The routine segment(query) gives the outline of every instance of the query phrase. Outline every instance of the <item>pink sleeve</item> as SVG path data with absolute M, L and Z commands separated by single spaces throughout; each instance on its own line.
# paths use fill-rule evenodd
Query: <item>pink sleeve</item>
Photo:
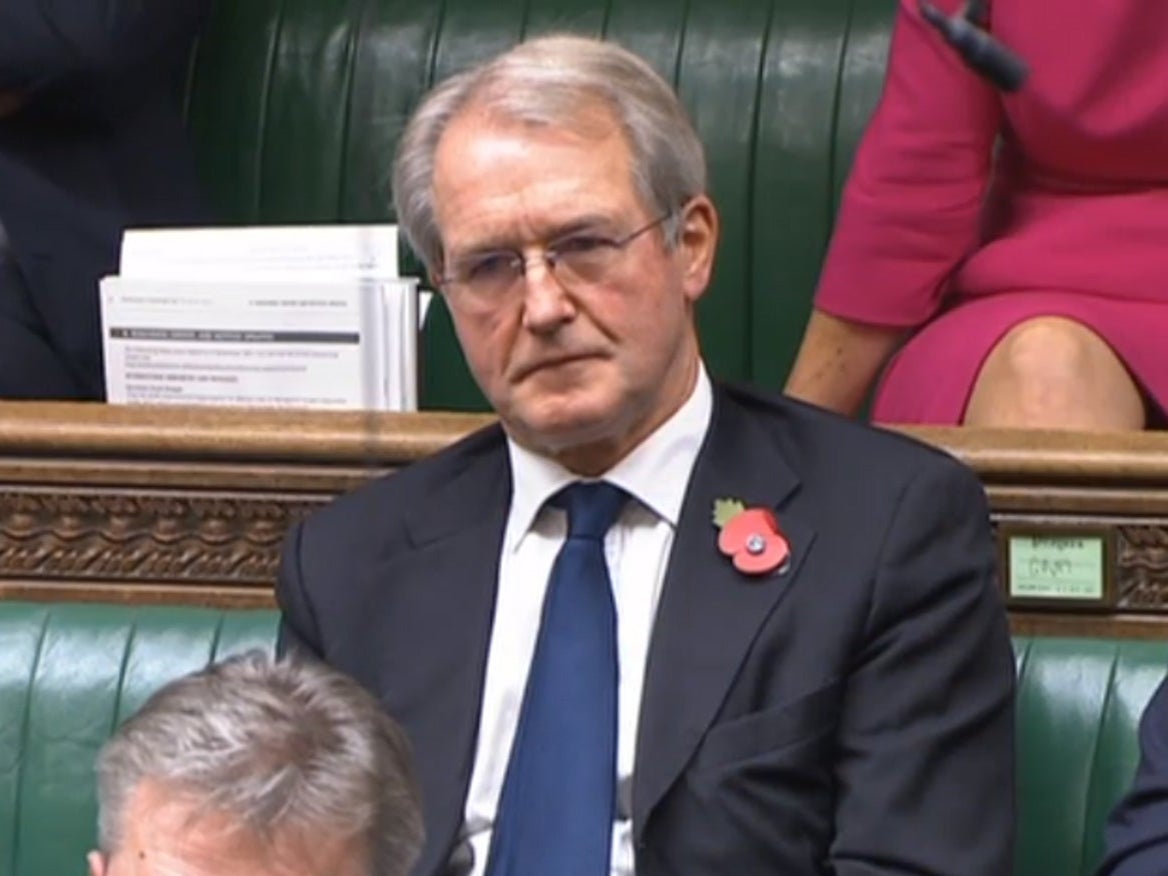
M 864 134 L 843 197 L 832 240 L 816 294 L 816 307 L 833 315 L 871 324 L 905 327 L 919 325 L 936 311 L 948 277 L 976 243 L 981 207 L 1002 110 L 996 91 L 963 65 L 959 57 L 920 16 L 915 0 L 901 0 L 891 45 L 887 75 L 881 100 Z M 936 5 L 950 13 L 959 6 L 959 0 L 936 0 Z

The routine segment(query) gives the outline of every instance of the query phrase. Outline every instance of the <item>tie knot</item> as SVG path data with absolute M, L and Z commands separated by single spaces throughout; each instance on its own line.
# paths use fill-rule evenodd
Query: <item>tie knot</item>
M 628 498 L 627 493 L 615 485 L 602 481 L 592 482 L 577 482 L 562 489 L 552 500 L 553 504 L 565 510 L 568 518 L 568 538 L 602 539 L 615 520 Z

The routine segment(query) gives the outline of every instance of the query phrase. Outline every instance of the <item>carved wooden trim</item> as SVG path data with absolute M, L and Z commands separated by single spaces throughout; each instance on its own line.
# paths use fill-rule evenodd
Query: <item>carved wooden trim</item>
M 325 496 L 309 498 L 274 495 L 202 495 L 190 492 L 27 488 L 0 490 L 0 578 L 61 580 L 78 582 L 95 581 L 194 583 L 205 586 L 270 586 L 275 576 L 282 538 L 287 528 L 327 500 Z
M 1116 571 L 1117 575 L 1117 605 L 1118 609 L 1168 612 L 1168 524 L 1158 522 L 1135 525 L 1122 525 L 1117 527 Z
M 229 607 L 270 605 L 282 538 L 289 525 L 339 494 L 385 472 L 424 457 L 492 421 L 490 417 L 450 413 L 394 414 L 0 402 L 0 598 L 160 602 Z
M 227 606 L 270 605 L 280 541 L 287 526 L 342 491 L 432 453 L 491 421 L 486 415 L 448 413 L 389 414 L 0 402 L 0 598 L 164 602 Z M 899 430 L 940 447 L 971 465 L 983 480 L 996 520 L 1055 526 L 1071 524 L 1104 526 L 1115 533 L 1114 603 L 1090 615 L 1016 609 L 1011 615 L 1017 631 L 1133 630 L 1133 635 L 1168 635 L 1168 433 L 1090 434 L 913 427 Z

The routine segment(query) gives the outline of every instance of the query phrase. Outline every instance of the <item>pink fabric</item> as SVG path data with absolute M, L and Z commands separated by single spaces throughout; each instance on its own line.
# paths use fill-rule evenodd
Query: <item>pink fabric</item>
M 1034 315 L 1064 315 L 1088 325 L 1111 345 L 1161 408 L 1168 406 L 1168 375 L 1163 350 L 1168 341 L 1168 1 L 1083 0 L 1056 6 L 1032 0 L 993 0 L 991 31 L 1029 61 L 1032 76 L 1021 92 L 1003 98 L 968 70 L 918 15 L 915 0 L 901 0 L 884 94 L 858 152 L 816 298 L 817 307 L 831 314 L 873 324 L 922 328 L 889 366 L 873 414 L 883 421 L 958 423 L 979 367 L 991 347 L 1012 325 Z M 937 5 L 953 12 L 960 0 L 944 0 Z

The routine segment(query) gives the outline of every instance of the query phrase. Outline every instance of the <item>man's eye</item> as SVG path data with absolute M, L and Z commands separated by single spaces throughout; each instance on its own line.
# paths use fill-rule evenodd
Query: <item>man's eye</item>
M 576 235 L 557 241 L 553 248 L 558 255 L 590 254 L 611 248 L 614 244 L 611 239 L 596 235 Z
M 499 253 L 488 255 L 470 262 L 463 267 L 462 275 L 466 281 L 473 282 L 490 281 L 508 277 L 514 273 L 515 267 L 515 256 L 508 254 Z

